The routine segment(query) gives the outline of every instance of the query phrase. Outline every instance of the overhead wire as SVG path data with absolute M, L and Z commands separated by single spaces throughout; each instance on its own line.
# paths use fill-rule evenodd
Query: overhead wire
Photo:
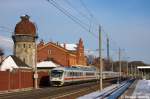
M 82 4 L 85 9 L 89 13 L 89 15 L 91 15 L 93 18 L 94 16 L 89 9 L 87 7 L 83 1 L 83 0 L 79 0 L 80 2 Z M 111 38 L 109 36 L 108 33 L 106 33 L 102 25 L 101 25 L 101 29 L 102 31 L 105 35 L 103 35 L 106 36 L 106 38 Z M 115 44 L 117 45 L 117 48 L 119 48 L 119 46 L 117 44 L 114 40 Z M 98 24 L 96 22 L 98 22 L 96 18 L 94 18 L 96 20 L 95 24 Z M 110 49 L 114 50 L 114 49 L 110 48 Z M 111 41 L 112 39 L 110 39 Z M 104 40 L 105 41 L 105 40 Z M 115 50 L 116 50 L 116 49 Z
M 0 31 L 2 31 L 12 33 L 13 32 L 12 29 L 9 28 L 4 26 L 0 26 Z
M 82 12 L 75 7 L 69 0 L 62 0 L 65 2 L 71 7 L 80 15 L 84 18 L 88 20 L 89 21 L 92 19 L 90 18 Z
M 94 29 L 92 32 L 91 30 L 91 26 L 92 20 L 91 22 L 90 17 L 93 21 L 95 20 L 94 24 L 97 25 L 95 24 L 99 25 L 98 21 L 97 20 L 91 12 L 87 7 L 83 1 L 84 0 L 79 0 L 81 4 L 84 8 L 87 13 L 88 13 L 89 17 L 88 17 L 81 12 L 80 10 L 76 9 L 76 7 L 68 0 L 63 0 L 78 13 L 85 18 L 90 22 L 90 25 L 87 24 L 82 22 L 80 19 L 73 15 L 68 11 L 64 8 L 59 5 L 55 0 L 47 0 L 48 2 L 64 14 L 73 21 L 86 31 L 96 38 L 97 39 L 98 39 L 98 35 L 94 34 L 94 31 L 93 33 Z M 111 42 L 112 40 L 117 46 L 117 48 L 120 48 L 119 47 L 116 42 L 109 37 L 108 32 L 107 34 L 102 26 L 102 32 L 106 35 L 103 35 L 107 38 L 108 36 Z M 118 49 L 113 49 L 112 47 L 112 45 L 110 49 L 113 50 L 117 50 Z M 104 44 L 106 44 L 105 40 L 104 39 Z M 87 28 L 88 26 L 89 28 L 89 29 Z M 96 31 L 98 30 L 97 28 Z
M 93 33 L 89 32 L 88 28 L 86 28 L 88 25 L 84 23 L 79 19 L 71 14 L 57 3 L 56 1 L 52 0 L 47 0 L 48 2 L 60 11 L 73 21 L 86 31 L 87 31 L 96 38 L 99 39 L 96 37 L 98 36 Z
M 83 0 L 79 0 L 81 4 L 83 6 L 86 12 L 88 13 L 89 16 L 92 18 L 95 16 L 91 12 L 87 7 L 83 1 Z M 108 33 L 105 32 L 104 28 L 102 27 L 102 25 L 101 26 L 102 31 L 105 35 L 104 36 L 106 36 L 106 38 L 109 38 Z M 98 23 L 96 23 L 96 22 L 98 22 L 96 18 L 94 18 L 96 20 L 95 24 L 98 24 Z M 106 41 L 104 40 L 104 44 L 106 44 Z M 69 3 L 71 5 L 71 3 Z M 110 49 L 112 49 L 111 47 Z M 73 7 L 75 9 L 74 7 Z M 78 11 L 76 10 L 76 11 Z M 66 1 L 66 0 L 65 0 Z M 68 1 L 68 0 L 67 1 Z M 118 47 L 119 48 L 119 47 Z
M 77 9 L 77 7 L 76 7 L 68 0 L 64 0 L 65 4 L 66 3 L 72 8 L 80 15 L 89 22 L 89 27 L 88 25 L 89 29 L 89 32 L 93 32 L 91 30 L 91 26 L 92 22 L 91 24 L 92 20 L 92 17 L 87 17 L 89 16 Z

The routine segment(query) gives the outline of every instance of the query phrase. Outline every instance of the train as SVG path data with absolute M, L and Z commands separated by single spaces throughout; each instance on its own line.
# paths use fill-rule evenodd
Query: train
M 73 66 L 69 67 L 57 67 L 51 70 L 50 77 L 50 84 L 53 86 L 61 86 L 73 83 L 85 82 L 92 81 L 97 81 L 99 78 L 99 74 L 100 74 L 98 70 L 95 66 Z M 108 72 L 103 72 L 103 77 L 104 77 L 103 79 L 109 78 L 113 76 L 114 76 L 114 73 L 115 74 L 117 73 L 111 72 L 111 74 Z M 118 75 L 115 75 L 116 76 Z
M 119 77 L 119 72 L 107 71 L 103 71 L 103 73 L 101 74 L 103 74 L 102 78 L 104 79 L 115 78 Z

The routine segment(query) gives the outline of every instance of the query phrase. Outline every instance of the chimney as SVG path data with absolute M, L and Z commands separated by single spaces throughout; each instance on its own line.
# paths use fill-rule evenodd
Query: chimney
M 57 41 L 56 45 L 59 45 L 59 42 Z
M 26 15 L 24 15 L 20 17 L 22 21 L 23 20 L 24 21 L 25 20 L 29 20 L 30 16 Z
M 44 46 L 44 41 L 42 39 L 39 44 L 36 46 L 40 47 Z
M 66 50 L 66 43 L 64 43 L 64 47 Z

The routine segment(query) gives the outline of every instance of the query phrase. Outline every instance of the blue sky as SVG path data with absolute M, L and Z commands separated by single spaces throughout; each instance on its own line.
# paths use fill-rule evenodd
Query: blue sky
M 94 18 L 90 17 L 89 13 L 87 11 L 83 6 L 80 1 L 81 0 L 55 0 L 59 4 L 73 15 L 80 19 L 83 22 L 89 25 L 91 24 L 92 27 L 86 27 L 93 33 L 98 36 L 98 23 L 102 25 L 103 31 L 103 46 L 104 50 L 103 55 L 105 58 L 106 54 L 106 32 L 110 38 L 110 45 L 111 45 L 110 49 L 111 57 L 117 59 L 117 50 L 119 46 L 122 50 L 122 59 L 127 59 L 124 57 L 130 57 L 129 61 L 130 60 L 142 60 L 146 62 L 146 63 L 150 63 L 150 52 L 149 54 L 150 46 L 149 47 L 150 38 L 149 40 L 150 34 L 150 8 L 149 3 L 150 5 L 150 0 L 82 0 L 88 9 L 93 14 Z M 22 15 L 27 14 L 31 16 L 31 20 L 36 23 L 38 28 L 39 40 L 43 39 L 46 41 L 50 41 L 50 40 L 69 43 L 77 43 L 80 37 L 83 38 L 84 43 L 86 49 L 98 49 L 98 40 L 89 33 L 82 28 L 77 24 L 71 20 L 61 12 L 50 4 L 45 0 L 0 0 L 0 26 L 6 27 L 10 29 L 9 31 L 13 32 L 15 25 L 20 19 L 19 17 Z M 0 29 L 0 47 L 4 48 L 6 52 L 6 55 L 12 54 L 12 50 L 11 35 L 12 35 L 8 30 L 4 28 Z M 76 11 L 66 3 L 68 1 L 75 7 Z M 76 10 L 81 11 L 81 14 L 77 13 Z M 90 21 L 85 18 L 88 17 Z M 85 17 L 81 15 L 82 13 Z

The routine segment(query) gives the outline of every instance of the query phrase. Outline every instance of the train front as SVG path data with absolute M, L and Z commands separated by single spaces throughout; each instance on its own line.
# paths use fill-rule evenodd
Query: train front
M 50 77 L 50 81 L 52 86 L 62 86 L 64 81 L 63 77 L 64 79 L 63 75 L 64 77 L 64 70 L 59 68 L 54 68 L 56 69 L 52 69 Z

